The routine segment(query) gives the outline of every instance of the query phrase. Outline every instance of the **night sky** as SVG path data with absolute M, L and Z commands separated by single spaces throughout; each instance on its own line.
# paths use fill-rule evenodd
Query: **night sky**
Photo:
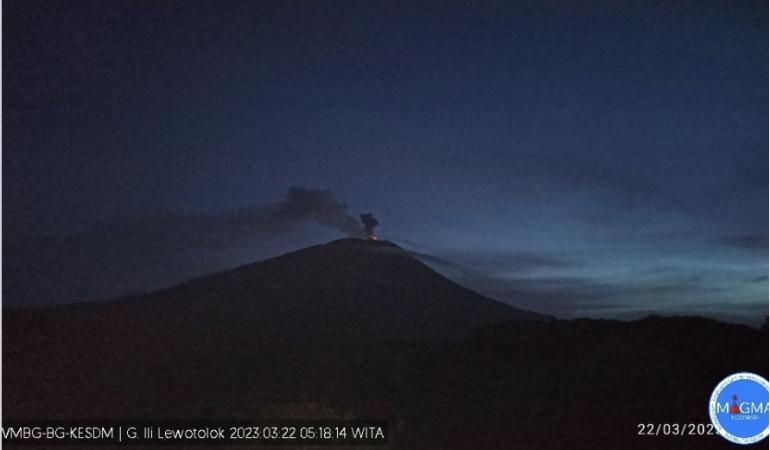
M 51 1 L 3 1 L 3 304 L 32 305 L 99 299 L 150 289 L 345 236 L 343 228 L 318 209 L 306 214 L 290 205 L 289 188 L 341 213 L 375 212 L 381 236 L 422 255 L 423 260 L 457 281 L 502 301 L 563 317 L 633 318 L 653 312 L 705 315 L 738 322 L 761 323 L 768 305 L 768 5 L 766 1 L 481 2 Z

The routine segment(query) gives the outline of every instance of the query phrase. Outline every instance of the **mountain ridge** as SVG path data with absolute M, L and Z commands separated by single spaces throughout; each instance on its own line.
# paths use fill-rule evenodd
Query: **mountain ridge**
M 232 269 L 193 278 L 178 284 L 152 292 L 85 304 L 57 305 L 48 309 L 9 315 L 46 315 L 52 319 L 75 320 L 102 324 L 92 332 L 114 334 L 119 330 L 128 335 L 141 334 L 162 327 L 169 333 L 182 334 L 190 332 L 214 333 L 250 330 L 256 334 L 314 339 L 331 336 L 343 339 L 424 339 L 462 337 L 474 327 L 505 321 L 533 321 L 552 320 L 549 316 L 519 309 L 489 298 L 457 284 L 432 269 L 393 242 L 348 238 L 308 247 Z

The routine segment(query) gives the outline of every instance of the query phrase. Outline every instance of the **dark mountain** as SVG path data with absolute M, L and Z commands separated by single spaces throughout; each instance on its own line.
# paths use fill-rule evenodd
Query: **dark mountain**
M 83 333 L 91 327 L 102 336 L 141 333 L 199 334 L 250 333 L 256 336 L 313 340 L 333 338 L 350 339 L 411 339 L 460 338 L 476 326 L 508 320 L 549 320 L 548 316 L 520 310 L 488 298 L 456 284 L 428 267 L 391 242 L 357 239 L 341 239 L 213 275 L 205 276 L 156 292 L 113 301 L 36 309 L 30 316 L 77 322 Z M 19 311 L 13 321 L 23 321 L 28 314 Z
M 490 299 L 457 284 L 437 273 L 391 242 L 356 239 L 343 239 L 323 245 L 315 246 L 226 272 L 198 279 L 142 298 L 137 302 L 146 303 L 168 302 L 190 321 L 211 320 L 224 320 L 223 325 L 230 326 L 259 327 L 263 332 L 285 334 L 295 338 L 308 337 L 312 339 L 334 337 L 362 339 L 398 338 L 403 339 L 423 339 L 461 337 L 477 326 L 505 320 L 546 320 L 547 316 L 517 309 Z
M 3 419 L 252 419 L 300 418 L 304 419 L 387 418 L 391 431 L 391 448 L 647 449 L 656 448 L 720 449 L 731 445 L 718 436 L 639 436 L 640 423 L 708 423 L 707 402 L 712 389 L 724 377 L 739 370 L 768 375 L 767 331 L 700 318 L 652 317 L 632 322 L 584 319 L 565 321 L 512 308 L 454 284 L 391 243 L 344 239 L 191 281 L 157 292 L 108 302 L 33 309 L 3 309 Z
M 219 382 L 189 366 L 192 361 L 204 368 L 216 361 L 234 371 L 231 376 L 243 376 L 233 364 L 251 374 L 255 371 L 251 357 L 258 358 L 260 368 L 287 379 L 285 361 L 273 361 L 266 369 L 265 360 L 280 359 L 281 351 L 295 355 L 299 350 L 359 347 L 366 343 L 390 341 L 410 342 L 460 340 L 477 327 L 508 321 L 550 321 L 551 317 L 521 310 L 482 296 L 449 280 L 388 241 L 341 239 L 209 276 L 200 277 L 160 291 L 110 301 L 25 309 L 3 309 L 4 358 L 11 370 L 5 372 L 10 385 L 21 383 L 8 396 L 21 402 L 24 410 L 67 417 L 66 409 L 61 413 L 60 390 L 44 396 L 54 404 L 50 408 L 23 401 L 24 386 L 40 396 L 40 386 L 58 387 L 93 397 L 95 385 L 114 392 L 116 384 L 136 387 L 137 380 L 148 380 L 144 388 L 151 393 L 158 373 L 169 373 L 177 383 L 188 384 Z M 100 400 L 94 405 L 111 404 Z M 111 416 L 115 411 L 103 411 Z

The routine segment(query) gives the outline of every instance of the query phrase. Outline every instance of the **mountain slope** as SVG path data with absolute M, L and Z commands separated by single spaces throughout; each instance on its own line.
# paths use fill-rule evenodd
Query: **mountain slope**
M 714 386 L 728 374 L 744 370 L 767 375 L 767 331 L 705 319 L 652 317 L 634 322 L 598 320 L 530 320 L 548 318 L 510 308 L 451 283 L 390 243 L 343 239 L 195 280 L 150 294 L 108 302 L 28 310 L 3 310 L 2 398 L 4 419 L 312 419 L 387 418 L 393 436 L 389 448 L 465 448 L 588 449 L 602 448 L 633 449 L 663 448 L 724 449 L 725 441 L 719 436 L 637 436 L 639 423 L 709 423 L 705 405 Z M 479 324 L 466 339 L 431 339 L 457 336 Z
M 472 328 L 505 320 L 546 320 L 548 316 L 520 310 L 490 299 L 456 284 L 431 269 L 391 242 L 342 239 L 216 274 L 202 277 L 157 292 L 109 302 L 62 306 L 26 314 L 47 316 L 54 320 L 77 320 L 81 328 L 95 327 L 94 331 L 107 336 L 164 332 L 170 335 L 248 333 L 266 338 L 317 339 L 321 338 L 368 339 L 423 339 L 461 337 Z M 22 321 L 26 313 L 16 315 Z
M 244 312 L 245 316 L 257 320 L 269 316 L 271 324 L 280 324 L 282 330 L 294 336 L 350 335 L 355 337 L 424 338 L 461 336 L 470 329 L 482 324 L 504 320 L 543 320 L 545 316 L 516 309 L 488 298 L 458 285 L 439 274 L 391 243 L 353 239 L 346 239 L 292 253 L 214 276 L 197 279 L 179 288 L 203 296 L 209 305 L 214 298 Z
M 389 242 L 343 239 L 209 276 L 200 277 L 157 292 L 105 302 L 26 309 L 3 309 L 3 376 L 10 388 L 4 390 L 4 404 L 19 417 L 69 417 L 86 412 L 98 416 L 124 415 L 130 411 L 161 416 L 166 409 L 183 416 L 202 414 L 214 405 L 224 408 L 243 401 L 241 392 L 263 385 L 273 386 L 268 392 L 252 393 L 262 398 L 276 391 L 282 380 L 292 383 L 281 397 L 283 401 L 305 383 L 331 383 L 330 378 L 346 375 L 350 357 L 380 346 L 376 342 L 410 342 L 408 349 L 420 342 L 461 339 L 472 328 L 507 321 L 543 321 L 550 317 L 513 308 L 456 285 Z M 205 391 L 212 391 L 212 399 L 205 395 L 176 397 L 176 393 Z M 301 376 L 309 368 L 327 368 L 311 377 Z M 163 390 L 167 384 L 177 387 L 171 391 Z

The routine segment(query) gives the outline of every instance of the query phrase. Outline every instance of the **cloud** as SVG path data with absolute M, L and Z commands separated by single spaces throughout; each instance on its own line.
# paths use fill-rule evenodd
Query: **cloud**
M 654 279 L 625 281 L 609 281 L 580 276 L 562 276 L 556 275 L 534 276 L 522 273 L 511 276 L 500 276 L 490 273 L 467 270 L 446 274 L 461 284 L 493 298 L 516 306 L 565 318 L 584 317 L 639 317 L 650 311 L 669 311 L 675 313 L 677 308 L 685 306 L 683 299 L 712 295 L 720 290 L 719 286 L 709 285 L 707 280 L 698 275 L 686 274 L 678 276 L 659 277 Z M 730 312 L 731 304 L 727 301 L 721 305 L 722 311 Z
M 658 184 L 626 167 L 614 167 L 584 158 L 578 158 L 561 155 L 557 158 L 536 159 L 536 166 L 543 172 L 561 180 L 572 186 L 587 188 L 599 188 L 620 194 L 626 199 L 630 196 L 656 196 L 664 194 Z
M 755 234 L 757 235 L 748 235 L 734 236 L 722 238 L 719 242 L 723 245 L 741 249 L 752 250 L 768 250 L 768 235 Z
M 768 281 L 768 277 L 769 276 L 765 275 L 764 276 L 760 276 L 751 278 L 747 280 L 746 281 L 746 282 L 751 283 L 767 283 Z
M 437 252 L 420 252 L 408 250 L 413 256 L 429 264 L 436 264 L 438 269 L 452 269 L 462 276 L 467 275 L 477 276 L 483 274 L 490 275 L 501 272 L 509 274 L 527 272 L 542 268 L 558 269 L 582 266 L 582 263 L 560 258 L 549 254 L 526 251 L 489 250 L 452 250 Z

